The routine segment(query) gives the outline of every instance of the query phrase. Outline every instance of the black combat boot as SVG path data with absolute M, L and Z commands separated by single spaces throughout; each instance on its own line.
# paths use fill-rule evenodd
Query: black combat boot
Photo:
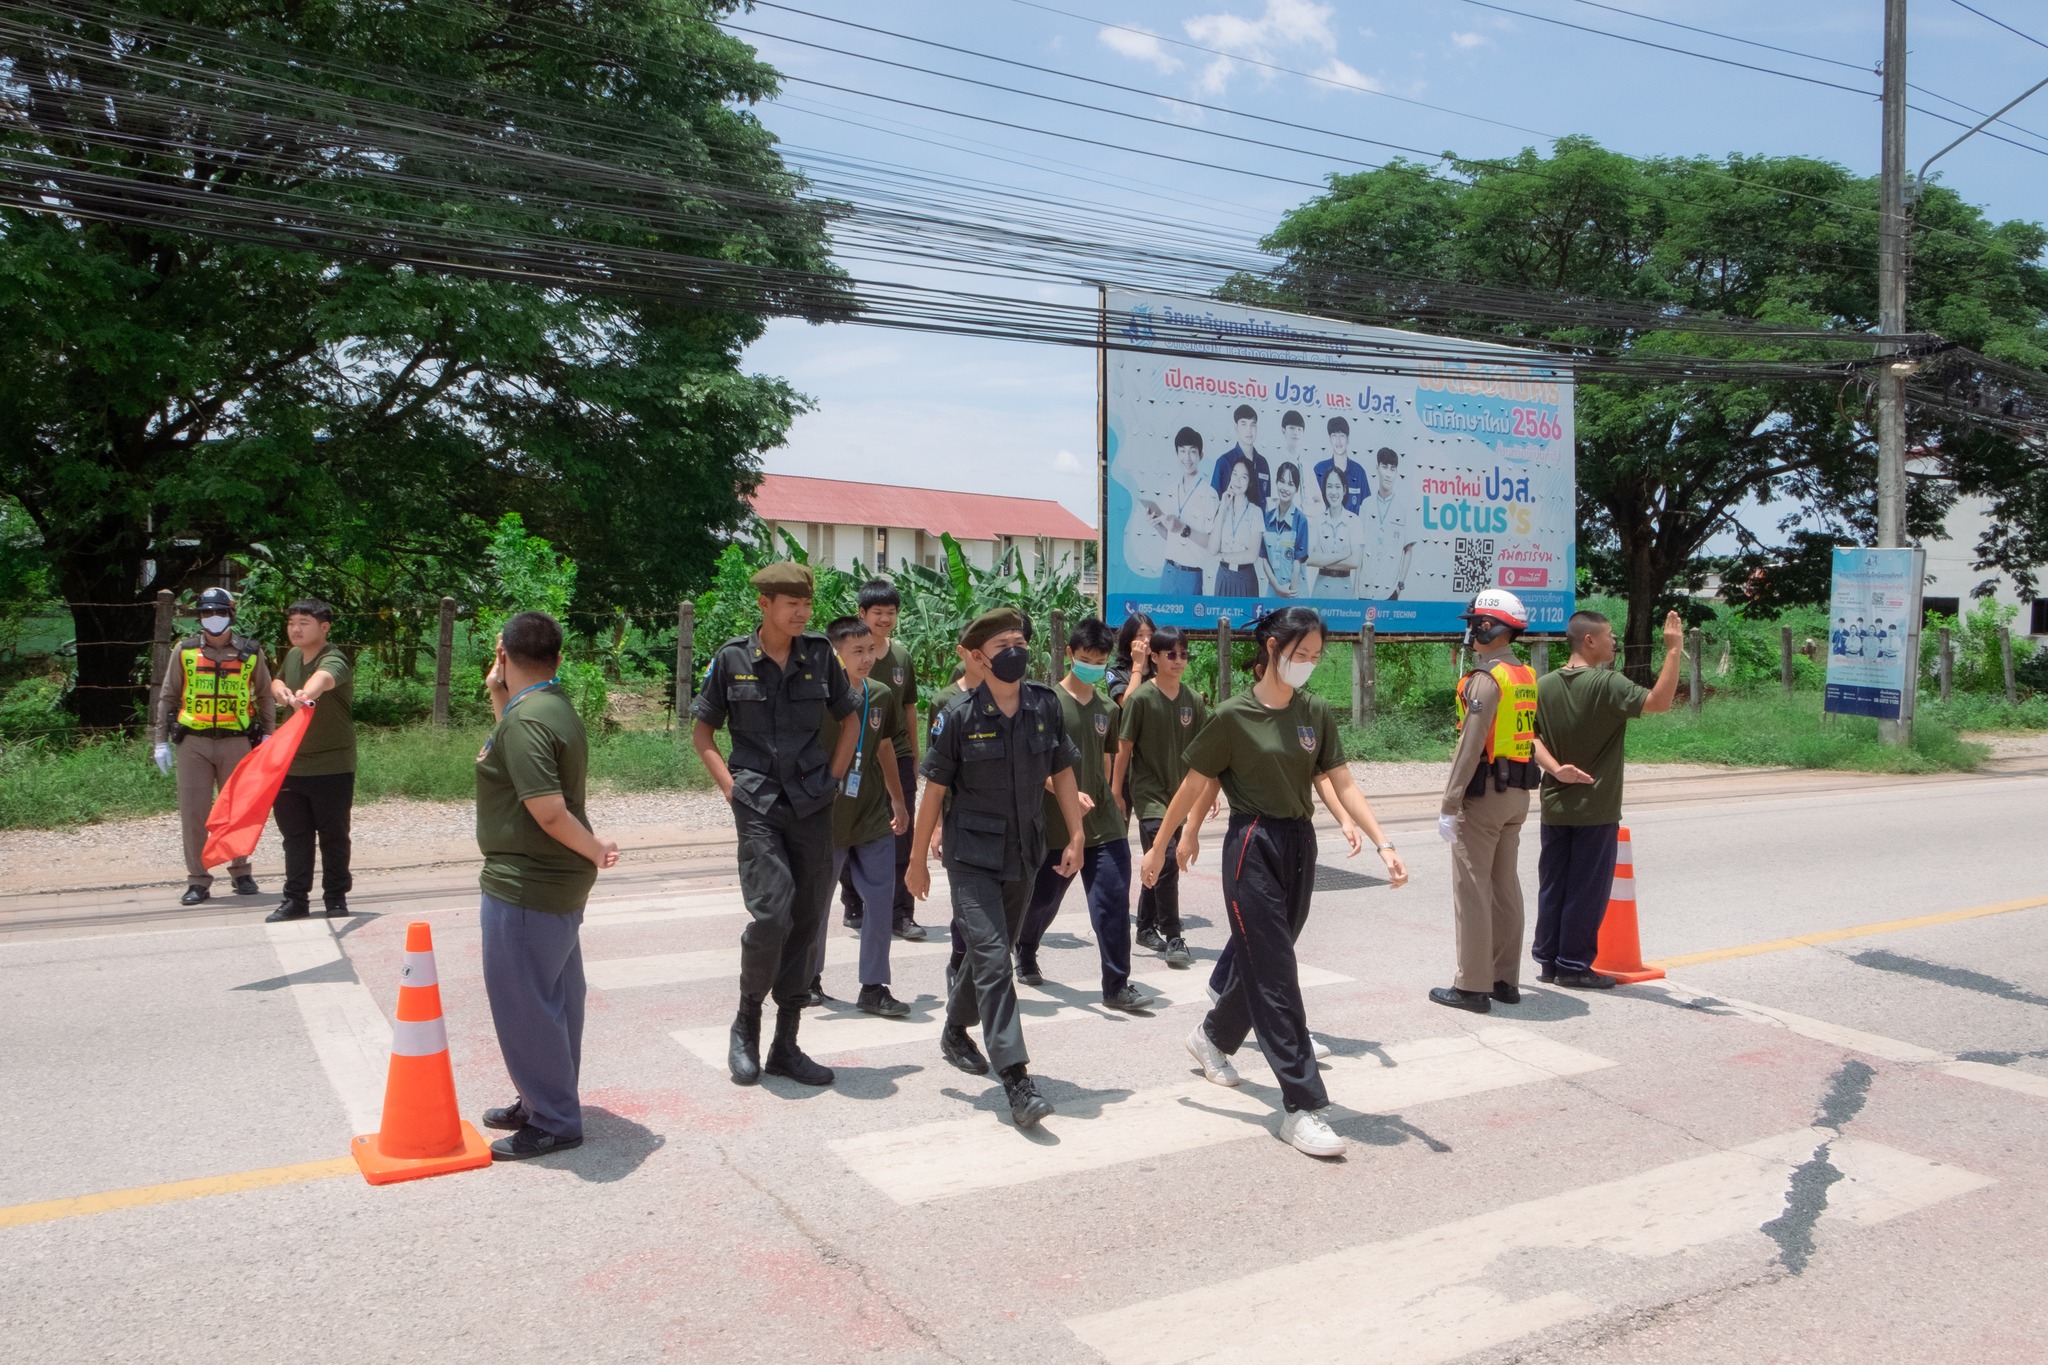
M 1055 1109 L 1038 1091 L 1024 1064 L 1017 1063 L 1003 1069 L 1000 1075 L 1016 1126 L 1021 1129 L 1034 1127 L 1045 1117 L 1053 1113 Z
M 734 1083 L 745 1085 L 758 1084 L 761 1073 L 759 1044 L 762 1018 L 762 1004 L 743 995 L 731 1032 L 729 1052 L 729 1066 Z
M 801 1084 L 821 1087 L 833 1084 L 834 1072 L 809 1058 L 797 1044 L 797 1035 L 802 1016 L 799 1007 L 781 1006 L 778 1011 L 776 1030 L 763 1070 L 770 1074 L 785 1077 Z

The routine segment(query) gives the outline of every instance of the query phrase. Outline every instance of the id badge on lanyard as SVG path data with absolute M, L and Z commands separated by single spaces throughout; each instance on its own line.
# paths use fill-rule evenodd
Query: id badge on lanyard
M 868 703 L 868 689 L 864 680 L 860 728 L 856 751 L 841 785 L 843 796 L 852 799 L 858 798 L 861 786 L 862 762 L 867 731 Z

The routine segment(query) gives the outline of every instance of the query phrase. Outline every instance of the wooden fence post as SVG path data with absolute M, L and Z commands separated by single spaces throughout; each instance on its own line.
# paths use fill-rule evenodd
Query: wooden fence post
M 678 604 L 677 619 L 678 630 L 676 656 L 675 711 L 677 733 L 680 740 L 686 731 L 685 718 L 694 699 L 694 604 L 688 600 Z
M 1999 637 L 2004 689 L 2006 698 L 2009 704 L 2017 704 L 2016 681 L 2012 650 L 2011 633 L 2009 628 L 2001 628 Z
M 1794 691 L 1794 652 L 1792 627 L 1781 627 L 1781 689 L 1784 695 L 1791 696 Z
M 1362 728 L 1376 723 L 1376 631 L 1373 622 L 1367 621 L 1362 628 L 1359 640 L 1354 649 L 1353 692 L 1353 723 Z
M 164 675 L 170 664 L 173 646 L 175 621 L 174 595 L 170 589 L 160 589 L 156 596 L 152 642 L 149 705 L 153 706 L 156 698 L 160 693 Z
M 1938 629 L 1938 646 L 1937 667 L 1940 699 L 1944 702 L 1950 701 L 1952 690 L 1953 666 L 1953 651 L 1951 633 L 1947 627 Z
M 1065 671 L 1065 655 L 1066 629 L 1063 611 L 1054 608 L 1049 615 L 1049 627 L 1050 637 L 1048 641 L 1049 675 L 1047 684 L 1057 686 Z
M 1231 696 L 1231 652 L 1232 632 L 1230 620 L 1226 617 L 1218 620 L 1216 628 L 1217 648 L 1217 672 L 1215 701 L 1219 704 Z
M 1695 626 L 1686 633 L 1686 654 L 1689 679 L 1689 697 L 1690 709 L 1696 714 L 1702 709 L 1703 701 L 1702 659 L 1703 635 L 1701 629 Z
M 432 712 L 432 725 L 444 727 L 449 723 L 453 652 L 457 604 L 453 597 L 444 595 L 440 601 Z

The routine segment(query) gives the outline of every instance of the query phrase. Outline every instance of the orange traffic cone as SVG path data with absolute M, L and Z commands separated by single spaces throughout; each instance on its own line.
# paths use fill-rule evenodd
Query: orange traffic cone
M 474 1127 L 459 1116 L 428 923 L 409 923 L 380 1132 L 354 1137 L 350 1150 L 369 1183 L 378 1185 L 486 1166 L 493 1160 L 487 1143 Z
M 1665 978 L 1665 971 L 1643 965 L 1640 949 L 1630 833 L 1625 825 L 1618 830 L 1614 878 L 1609 903 L 1599 931 L 1594 971 L 1630 984 Z

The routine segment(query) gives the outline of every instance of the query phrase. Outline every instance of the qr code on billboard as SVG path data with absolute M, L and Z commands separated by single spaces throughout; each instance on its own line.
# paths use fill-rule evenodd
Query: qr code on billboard
M 1476 593 L 1493 585 L 1495 542 L 1493 538 L 1471 537 L 1455 537 L 1452 594 L 1459 596 Z

